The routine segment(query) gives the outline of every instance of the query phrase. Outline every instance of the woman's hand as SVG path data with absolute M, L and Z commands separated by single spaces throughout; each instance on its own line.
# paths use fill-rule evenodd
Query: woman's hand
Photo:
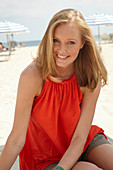
M 68 170 L 72 168 L 75 164 L 79 158 L 83 151 L 85 143 L 86 143 L 87 137 L 89 133 L 91 126 L 95 111 L 95 109 L 97 101 L 100 91 L 101 87 L 101 83 L 99 82 L 96 88 L 95 88 L 93 92 L 88 88 L 86 87 L 82 90 L 84 91 L 83 98 L 81 106 L 81 113 L 80 118 L 78 122 L 77 126 L 73 135 L 70 145 L 60 161 L 57 166 L 61 166 L 62 167 L 66 170 Z

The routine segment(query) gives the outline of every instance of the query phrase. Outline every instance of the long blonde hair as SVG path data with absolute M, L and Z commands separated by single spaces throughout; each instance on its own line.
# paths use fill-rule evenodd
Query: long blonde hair
M 102 85 L 105 85 L 107 82 L 107 72 L 102 60 L 98 51 L 91 31 L 88 25 L 84 19 L 80 12 L 74 9 L 64 9 L 54 15 L 50 22 L 43 38 L 39 46 L 36 60 L 37 66 L 41 68 L 42 75 L 44 79 L 48 76 L 52 79 L 53 75 L 53 73 L 57 72 L 55 61 L 53 55 L 53 38 L 54 32 L 56 28 L 59 24 L 64 24 L 70 21 L 76 22 L 74 23 L 78 25 L 81 34 L 81 38 L 85 43 L 83 47 L 80 51 L 77 58 L 74 63 L 74 66 L 75 72 L 77 76 L 79 85 L 82 87 L 86 86 L 93 90 L 97 85 L 98 81 L 100 80 L 102 81 Z

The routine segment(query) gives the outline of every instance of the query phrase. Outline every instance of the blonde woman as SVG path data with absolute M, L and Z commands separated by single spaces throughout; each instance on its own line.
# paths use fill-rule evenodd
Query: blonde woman
M 59 170 L 97 170 L 101 169 L 108 170 L 113 170 L 113 163 L 112 159 L 113 155 L 113 147 L 109 142 L 102 128 L 91 124 L 94 116 L 96 104 L 100 91 L 101 87 L 107 83 L 107 72 L 98 52 L 91 32 L 80 12 L 73 9 L 65 9 L 54 15 L 49 24 L 46 32 L 40 44 L 36 60 L 29 65 L 21 74 L 18 87 L 14 124 L 11 133 L 8 138 L 0 159 L 0 170 L 6 170 L 10 169 L 19 154 L 20 170 L 52 170 L 50 169 Z

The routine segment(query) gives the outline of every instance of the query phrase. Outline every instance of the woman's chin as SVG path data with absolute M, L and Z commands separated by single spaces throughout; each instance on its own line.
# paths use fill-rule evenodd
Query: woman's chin
M 68 64 L 64 63 L 56 62 L 57 67 L 61 67 L 64 68 L 68 66 Z

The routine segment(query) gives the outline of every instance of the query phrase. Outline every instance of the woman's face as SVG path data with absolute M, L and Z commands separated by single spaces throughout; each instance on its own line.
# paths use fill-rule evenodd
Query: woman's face
M 79 51 L 83 46 L 84 43 L 82 42 L 79 28 L 77 26 L 74 22 L 69 22 L 57 26 L 55 30 L 55 32 L 53 36 L 53 55 L 55 59 L 56 65 L 59 67 L 63 67 L 71 66 L 71 68 L 73 64 L 78 55 Z

